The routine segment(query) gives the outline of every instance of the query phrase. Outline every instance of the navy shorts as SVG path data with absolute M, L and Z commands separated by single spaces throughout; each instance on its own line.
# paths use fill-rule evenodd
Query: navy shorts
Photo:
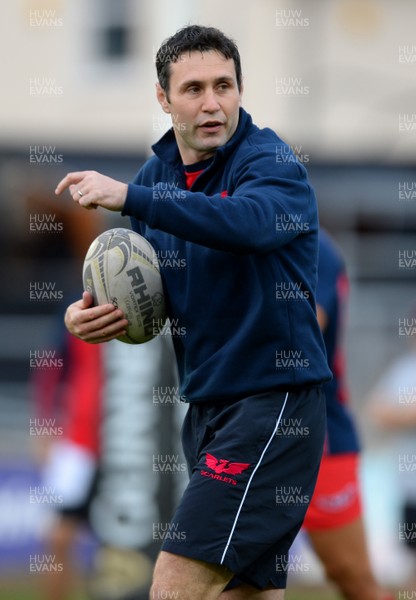
M 190 404 L 182 430 L 183 446 L 191 478 L 170 525 L 170 534 L 164 538 L 162 550 L 187 557 L 225 566 L 236 575 L 226 589 L 244 582 L 262 590 L 267 587 L 286 588 L 289 549 L 301 526 L 315 486 L 323 448 L 326 426 L 325 400 L 321 387 L 287 392 L 273 391 L 250 396 L 226 405 Z

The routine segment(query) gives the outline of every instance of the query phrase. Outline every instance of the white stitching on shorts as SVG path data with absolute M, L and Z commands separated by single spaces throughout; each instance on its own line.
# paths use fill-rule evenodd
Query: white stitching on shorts
M 245 491 L 239 506 L 233 525 L 225 548 L 223 554 L 221 558 L 220 564 L 223 564 L 224 560 L 237 524 L 238 519 L 241 511 L 250 486 L 252 480 L 256 472 L 260 465 L 267 450 L 275 435 L 280 423 L 284 409 L 286 405 L 289 393 L 287 391 L 285 398 L 282 408 L 278 417 L 273 431 L 261 455 L 259 460 L 254 469 L 247 484 Z

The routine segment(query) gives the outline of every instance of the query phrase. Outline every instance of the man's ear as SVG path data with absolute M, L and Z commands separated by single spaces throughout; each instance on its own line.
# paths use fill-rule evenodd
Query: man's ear
M 156 93 L 157 99 L 165 113 L 171 113 L 170 106 L 166 93 L 160 85 L 159 83 L 156 83 Z
M 240 106 L 242 106 L 242 98 L 244 89 L 244 85 L 243 78 L 242 78 L 239 92 L 240 98 Z

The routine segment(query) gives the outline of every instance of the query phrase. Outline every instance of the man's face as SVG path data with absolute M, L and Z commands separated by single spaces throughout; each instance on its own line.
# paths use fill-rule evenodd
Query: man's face
M 184 164 L 192 164 L 210 157 L 214 154 L 217 148 L 225 144 L 232 136 L 237 128 L 241 101 L 241 92 L 238 88 L 233 59 L 226 59 L 216 51 L 184 53 L 176 63 L 171 64 L 170 86 L 168 96 L 157 83 L 157 97 L 164 111 L 171 114 L 175 134 L 181 156 Z

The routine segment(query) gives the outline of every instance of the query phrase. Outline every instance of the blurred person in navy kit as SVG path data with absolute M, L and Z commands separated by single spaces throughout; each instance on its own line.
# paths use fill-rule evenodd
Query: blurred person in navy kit
M 305 517 L 304 526 L 315 550 L 324 565 L 328 579 L 332 580 L 346 600 L 393 600 L 392 595 L 381 590 L 374 577 L 368 554 L 362 511 L 359 476 L 359 445 L 358 434 L 348 402 L 349 396 L 345 380 L 345 362 L 343 348 L 343 339 L 349 283 L 344 259 L 339 248 L 329 234 L 321 228 L 319 246 L 318 281 L 316 295 L 318 320 L 324 335 L 329 365 L 333 373 L 333 379 L 324 385 L 327 409 L 327 432 L 324 450 L 315 491 Z
M 69 173 L 55 188 L 58 195 L 68 188 L 74 200 L 86 208 L 103 207 L 130 216 L 133 229 L 146 237 L 157 251 L 174 252 L 185 259 L 187 267 L 180 272 L 161 269 L 169 315 L 187 334 L 174 342 L 181 384 L 180 395 L 190 404 L 181 435 L 191 478 L 170 525 L 180 539 L 165 539 L 155 567 L 151 598 L 161 597 L 168 592 L 180 600 L 243 599 L 282 599 L 286 585 L 285 569 L 277 569 L 277 563 L 284 562 L 305 515 L 307 503 L 282 509 L 275 501 L 275 486 L 300 486 L 305 499 L 313 494 L 325 435 L 325 403 L 321 384 L 331 378 L 316 314 L 314 296 L 317 269 L 318 225 L 316 201 L 303 166 L 295 161 L 277 165 L 276 150 L 291 151 L 273 131 L 256 127 L 241 105 L 243 91 L 240 59 L 236 44 L 215 28 L 187 26 L 163 43 L 157 54 L 157 98 L 164 112 L 171 114 L 173 126 L 153 148 L 155 156 L 149 159 L 129 186 L 92 171 Z M 111 305 L 92 307 L 92 297 L 85 292 L 82 299 L 68 307 L 65 322 L 72 334 L 92 343 L 104 342 L 124 333 L 127 322 L 120 310 Z M 301 439 L 283 439 L 276 434 L 282 419 L 299 419 L 311 434 Z M 286 303 L 276 303 L 276 285 L 282 283 L 302 289 L 304 299 Z M 168 201 L 158 192 L 167 187 L 177 192 Z

